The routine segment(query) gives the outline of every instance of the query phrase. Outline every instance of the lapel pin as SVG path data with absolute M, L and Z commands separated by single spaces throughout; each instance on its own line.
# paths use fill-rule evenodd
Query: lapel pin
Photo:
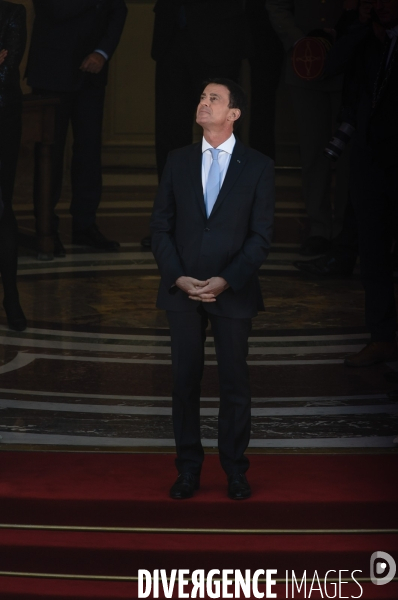
M 237 162 L 240 163 L 242 162 L 238 159 Z

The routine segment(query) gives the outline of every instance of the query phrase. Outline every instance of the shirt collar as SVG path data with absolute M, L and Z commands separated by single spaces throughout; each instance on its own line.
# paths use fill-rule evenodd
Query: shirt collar
M 217 147 L 217 149 L 227 152 L 228 154 L 232 154 L 236 141 L 236 139 L 233 133 L 232 133 L 230 137 L 224 143 Z M 204 137 L 203 136 L 202 143 L 202 153 L 211 148 L 213 147 L 208 143 Z

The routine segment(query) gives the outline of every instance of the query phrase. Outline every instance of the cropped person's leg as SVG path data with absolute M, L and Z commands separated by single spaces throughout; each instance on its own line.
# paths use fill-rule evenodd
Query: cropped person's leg
M 371 334 L 371 342 L 360 352 L 345 359 L 346 366 L 361 367 L 396 358 L 397 354 L 396 333 L 397 323 L 391 251 L 392 247 L 394 218 L 394 210 L 398 193 L 398 187 L 395 174 L 389 175 L 386 171 L 374 163 L 370 149 L 365 147 L 355 149 L 352 154 L 353 200 L 358 225 L 361 277 L 365 292 L 365 316 L 366 324 Z
M 275 160 L 275 123 L 276 101 L 276 90 L 278 85 L 280 69 L 278 60 L 279 55 L 274 62 L 272 56 L 268 57 L 262 56 L 255 57 L 250 60 L 251 78 L 251 100 L 250 121 L 249 138 L 251 147 L 265 154 Z
M 250 146 L 275 160 L 275 142 L 276 92 L 280 78 L 285 55 L 282 43 L 272 25 L 270 21 L 268 13 L 264 8 L 264 2 L 246 2 L 246 16 L 250 30 L 253 47 L 253 56 L 249 57 L 250 69 L 250 113 L 249 136 Z
M 345 211 L 342 229 L 337 237 L 332 240 L 332 245 L 331 250 L 324 255 L 308 260 L 300 260 L 293 263 L 296 268 L 305 273 L 315 277 L 344 277 L 352 275 L 358 256 L 358 235 L 356 218 L 351 198 L 349 196 Z
M 3 214 L 0 219 L 0 271 L 2 283 L 4 291 L 4 299 L 6 304 L 18 301 L 17 278 L 17 272 L 18 250 L 17 246 L 18 238 L 18 229 L 16 219 L 10 203 L 5 202 Z
M 54 141 L 52 151 L 52 221 L 54 234 L 58 233 L 59 219 L 55 212 L 55 209 L 60 199 L 62 190 L 64 167 L 64 159 L 65 147 L 70 119 L 73 93 L 62 93 L 57 95 L 60 99 L 60 104 L 57 106 L 55 124 Z M 38 185 L 39 183 L 35 177 L 33 194 L 35 217 L 38 218 Z M 35 89 L 34 92 L 41 95 L 49 95 L 54 96 L 56 92 Z M 36 145 L 35 154 L 35 160 L 38 161 L 38 148 Z
M 348 197 L 350 170 L 350 154 L 351 148 L 349 143 L 336 163 L 335 176 L 335 184 L 333 202 L 334 206 L 333 217 L 332 239 L 335 239 L 341 232 L 345 224 L 345 212 L 348 201 Z M 331 95 L 332 119 L 333 127 L 337 128 L 338 124 L 338 117 L 341 105 L 341 92 L 333 92 Z
M 105 92 L 105 88 L 93 86 L 87 83 L 75 96 L 71 114 L 71 118 L 73 133 L 73 150 L 71 170 L 72 194 L 72 200 L 70 210 L 73 221 L 72 226 L 74 232 L 84 231 L 95 224 L 96 212 L 101 199 L 102 185 L 101 153 L 102 147 L 102 128 Z
M 291 86 L 294 107 L 298 124 L 302 171 L 303 194 L 307 213 L 310 220 L 310 238 L 315 236 L 330 240 L 332 235 L 331 177 L 331 160 L 324 156 L 323 151 L 332 134 L 332 114 L 329 93 L 317 90 L 307 90 L 301 87 Z
M 3 304 L 6 312 L 10 328 L 21 331 L 26 328 L 26 320 L 19 302 L 19 297 L 17 285 L 18 239 L 18 231 L 17 222 L 12 207 L 12 201 L 17 163 L 21 136 L 21 107 L 19 103 L 11 106 L 0 109 L 0 186 L 4 208 L 3 212 L 0 218 L 0 271 L 4 294 Z
M 164 56 L 158 59 L 156 63 L 155 92 L 155 137 L 158 178 L 160 180 L 167 158 L 168 153 L 172 150 L 188 145 L 192 143 L 194 111 L 195 107 L 195 96 L 190 79 L 187 54 L 188 48 L 184 38 L 184 33 L 180 33 L 173 45 Z M 176 97 L 184 98 L 184 102 L 176 102 Z
M 354 204 L 358 223 L 360 256 L 361 276 L 365 290 L 366 312 L 366 323 L 370 330 L 373 341 L 386 341 L 395 339 L 395 331 L 397 326 L 392 267 L 391 257 L 393 216 L 392 197 L 385 175 L 379 167 L 373 164 L 370 152 L 365 149 L 356 159 L 355 167 L 357 176 L 354 197 Z M 398 193 L 397 187 L 395 183 L 395 193 Z

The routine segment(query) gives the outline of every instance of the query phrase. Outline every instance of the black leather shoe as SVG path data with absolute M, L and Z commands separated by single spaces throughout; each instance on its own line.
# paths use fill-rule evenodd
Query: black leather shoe
M 60 239 L 58 234 L 57 233 L 54 237 L 54 257 L 61 258 L 65 257 L 66 255 L 66 251 Z
M 395 339 L 390 341 L 372 341 L 365 346 L 362 350 L 345 358 L 344 362 L 345 366 L 352 367 L 365 367 L 384 362 L 397 360 L 398 356 L 398 346 Z
M 296 261 L 292 264 L 303 273 L 316 277 L 332 278 L 335 277 L 348 277 L 352 275 L 355 264 L 354 260 L 350 258 L 336 257 L 329 253 L 329 254 L 313 259 L 305 261 Z
M 3 306 L 5 310 L 7 318 L 9 329 L 16 331 L 21 332 L 25 330 L 27 326 L 27 321 L 22 309 L 18 301 L 11 303 L 7 303 L 3 300 Z
M 299 254 L 304 256 L 319 255 L 325 254 L 329 251 L 331 246 L 331 242 L 325 238 L 321 236 L 311 236 L 302 244 L 299 250 Z
M 174 499 L 186 499 L 192 497 L 195 490 L 198 490 L 200 485 L 200 477 L 189 472 L 179 474 L 176 481 L 173 485 L 170 490 L 170 497 Z
M 244 473 L 238 473 L 228 476 L 228 495 L 230 499 L 237 500 L 248 499 L 251 495 L 251 489 L 249 484 Z
M 99 230 L 95 224 L 82 231 L 77 231 L 73 233 L 72 240 L 73 244 L 87 246 L 106 251 L 116 251 L 120 248 L 120 244 L 116 241 L 108 240 Z
M 140 243 L 143 249 L 147 249 L 145 250 L 151 249 L 151 237 L 150 235 L 148 236 L 144 236 L 146 237 L 142 238 Z

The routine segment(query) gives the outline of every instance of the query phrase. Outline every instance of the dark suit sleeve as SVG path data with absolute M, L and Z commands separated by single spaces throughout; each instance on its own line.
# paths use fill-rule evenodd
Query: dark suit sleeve
M 338 74 L 344 72 L 356 57 L 362 46 L 372 36 L 373 32 L 372 28 L 370 24 L 362 24 L 357 21 L 351 26 L 347 28 L 341 36 L 334 44 L 326 56 L 324 71 L 324 76 L 333 76 Z
M 104 51 L 110 59 L 116 49 L 123 31 L 124 26 L 127 14 L 127 8 L 124 0 L 111 0 L 109 7 L 107 10 L 107 17 L 108 25 L 104 34 L 96 46 L 96 48 Z
M 155 201 L 150 225 L 151 233 L 151 247 L 157 263 L 166 288 L 170 290 L 178 278 L 185 275 L 175 244 L 174 234 L 176 221 L 176 206 L 173 189 L 172 176 L 172 156 L 169 154 Z
M 241 249 L 235 256 L 231 262 L 219 275 L 224 278 L 235 292 L 243 288 L 256 273 L 266 258 L 270 250 L 273 226 L 275 198 L 274 175 L 274 163 L 270 158 L 262 172 L 255 190 L 255 195 L 252 207 L 248 234 L 244 243 Z
M 7 28 L 5 39 L 2 42 L 1 48 L 9 51 L 4 62 L 0 67 L 1 78 L 2 82 L 2 87 L 7 90 L 7 82 L 9 78 L 13 78 L 15 72 L 19 67 L 21 61 L 25 50 L 27 36 L 26 23 L 26 11 L 24 5 L 16 5 L 14 13 Z
M 287 53 L 300 38 L 304 37 L 305 33 L 297 26 L 294 13 L 294 0 L 266 0 L 265 5 L 269 15 L 270 20 L 274 29 L 281 40 Z
M 54 22 L 61 22 L 77 16 L 104 3 L 104 0 L 34 0 L 34 6 L 36 14 L 43 18 L 46 18 Z

